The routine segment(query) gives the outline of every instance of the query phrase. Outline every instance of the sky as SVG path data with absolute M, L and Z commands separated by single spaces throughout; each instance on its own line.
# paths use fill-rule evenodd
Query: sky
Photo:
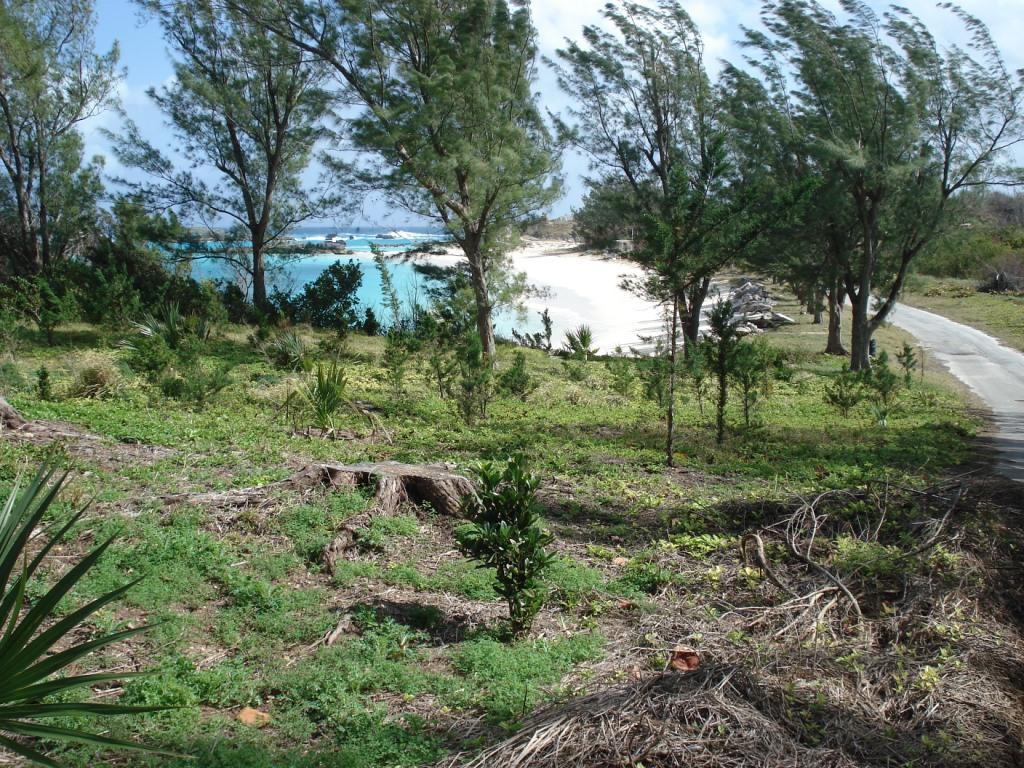
M 106 52 L 115 41 L 120 45 L 121 64 L 126 74 L 120 88 L 120 102 L 126 114 L 139 125 L 144 136 L 157 146 L 167 147 L 160 139 L 170 132 L 146 92 L 148 88 L 166 83 L 173 75 L 171 59 L 156 23 L 144 17 L 131 0 L 95 0 L 97 17 L 96 40 L 97 49 Z M 715 69 L 722 60 L 739 62 L 742 58 L 737 42 L 742 37 L 742 27 L 758 27 L 759 0 L 683 0 L 683 5 L 701 29 L 705 41 L 707 61 Z M 556 50 L 564 45 L 566 39 L 578 37 L 583 25 L 603 23 L 600 11 L 606 0 L 533 0 L 532 11 L 541 55 L 553 58 Z M 1011 70 L 1024 68 L 1024 0 L 961 0 L 960 6 L 987 23 Z M 589 171 L 585 158 L 569 152 L 563 159 L 564 196 L 551 207 L 550 216 L 566 215 L 579 204 L 585 190 L 583 180 Z M 83 129 L 89 155 L 105 155 L 107 171 L 112 177 L 125 173 L 111 156 L 102 129 L 118 131 L 122 118 L 111 110 L 92 119 Z M 960 42 L 958 21 L 930 0 L 903 0 L 900 4 L 922 17 L 941 42 Z M 365 201 L 360 212 L 326 224 L 351 224 L 393 226 L 420 224 L 378 198 Z M 558 88 L 552 70 L 540 63 L 535 88 L 543 109 L 564 114 L 568 101 Z M 881 11 L 887 4 L 871 0 L 871 4 Z M 826 5 L 838 8 L 838 0 L 824 0 Z

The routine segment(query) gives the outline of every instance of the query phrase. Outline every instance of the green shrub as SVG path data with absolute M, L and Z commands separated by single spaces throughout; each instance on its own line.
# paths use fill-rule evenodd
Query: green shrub
M 570 358 L 586 362 L 598 352 L 593 346 L 593 334 L 591 328 L 585 324 L 581 324 L 576 328 L 565 333 L 565 339 L 563 347 Z
M 616 347 L 614 356 L 605 361 L 605 365 L 612 379 L 611 385 L 613 390 L 624 397 L 631 396 L 635 385 L 636 377 L 636 367 L 635 362 L 624 355 L 621 347 Z
M 529 373 L 526 366 L 526 355 L 521 351 L 515 351 L 513 365 L 499 376 L 499 386 L 502 391 L 512 396 L 525 401 L 528 397 L 537 387 L 537 382 Z
M 182 361 L 191 361 L 198 357 L 212 333 L 213 328 L 208 320 L 198 315 L 184 315 L 176 303 L 170 302 L 163 305 L 157 314 L 148 314 L 139 322 L 135 324 L 136 329 L 142 337 L 160 337 L 168 348 L 174 352 Z
M 540 527 L 540 506 L 535 497 L 540 479 L 526 470 L 524 459 L 515 456 L 503 463 L 483 462 L 475 468 L 480 491 L 464 498 L 463 512 L 469 523 L 456 531 L 459 547 L 465 555 L 480 562 L 481 567 L 495 568 L 499 593 L 507 602 L 512 636 L 519 637 L 526 633 L 545 600 L 547 589 L 540 579 L 554 558 L 546 549 L 554 537 Z
M 652 354 L 639 358 L 637 363 L 639 376 L 643 389 L 644 397 L 662 407 L 667 406 L 671 363 L 667 351 L 662 340 L 658 339 Z
M 824 397 L 826 403 L 838 409 L 844 418 L 848 417 L 852 409 L 858 405 L 864 398 L 864 390 L 861 376 L 857 373 L 850 370 L 848 366 L 844 366 L 841 372 L 834 377 L 832 382 L 825 386 Z
M 36 372 L 36 393 L 39 399 L 45 401 L 49 401 L 54 399 L 51 376 L 48 368 L 43 364 Z
M 335 361 L 329 367 L 320 363 L 306 379 L 297 391 L 297 395 L 308 414 L 313 426 L 322 430 L 327 434 L 333 435 L 336 427 L 335 418 L 343 407 L 354 408 L 347 395 L 347 380 L 345 372 Z
M 57 274 L 39 274 L 33 278 L 19 277 L 10 278 L 5 285 L 0 285 L 0 304 L 10 309 L 8 314 L 15 314 L 27 321 L 35 324 L 46 339 L 47 344 L 52 347 L 55 343 L 55 330 L 59 325 L 72 321 L 77 315 L 77 306 L 74 295 L 66 280 L 60 279 Z
M 160 389 L 166 397 L 189 402 L 199 406 L 205 405 L 212 397 L 231 384 L 230 365 L 220 365 L 212 367 L 195 364 L 184 369 L 180 372 L 174 372 L 162 378 L 159 383 Z
M 482 344 L 478 334 L 471 332 L 463 340 L 456 350 L 456 357 L 459 373 L 459 387 L 457 391 L 457 403 L 464 421 L 471 425 L 479 419 L 486 419 L 488 405 L 490 401 L 493 375 L 490 359 L 484 354 Z
M 129 366 L 136 372 L 143 375 L 151 381 L 157 381 L 164 372 L 173 364 L 176 359 L 175 355 L 163 337 L 159 335 L 141 335 L 136 339 L 124 345 L 129 351 L 127 362 Z
M 405 396 L 405 385 L 408 363 L 412 356 L 414 346 L 413 341 L 408 334 L 397 328 L 393 328 L 386 334 L 385 347 L 381 359 L 385 379 L 391 391 L 392 397 L 397 400 Z
M 357 293 L 361 284 L 363 273 L 358 263 L 352 260 L 345 263 L 336 261 L 330 265 L 313 281 L 305 285 L 301 295 L 282 308 L 284 314 L 294 320 L 302 320 L 317 328 L 332 329 L 343 336 L 359 324 Z
M 620 586 L 632 591 L 637 591 L 650 594 L 657 593 L 674 582 L 675 578 L 673 572 L 656 562 L 644 557 L 637 557 L 630 560 L 623 570 L 622 574 L 617 581 Z
M 912 384 L 913 374 L 918 369 L 919 363 L 918 356 L 914 348 L 909 343 L 904 342 L 902 349 L 897 355 L 897 360 L 904 373 L 904 384 L 909 388 Z
M 869 368 L 861 373 L 865 386 L 872 391 L 878 404 L 888 409 L 892 406 L 898 393 L 901 383 L 898 376 L 890 369 L 888 354 L 883 350 Z
M 27 387 L 27 382 L 19 367 L 14 362 L 5 362 L 0 365 L 0 391 L 22 390 Z

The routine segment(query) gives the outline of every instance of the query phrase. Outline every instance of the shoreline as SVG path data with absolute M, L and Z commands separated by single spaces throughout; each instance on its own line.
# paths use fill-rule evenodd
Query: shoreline
M 660 335 L 663 325 L 663 311 L 657 304 L 646 300 L 621 287 L 622 278 L 638 278 L 645 273 L 639 266 L 621 258 L 605 256 L 593 251 L 582 251 L 573 241 L 530 238 L 508 254 L 515 271 L 525 273 L 529 284 L 546 292 L 541 296 L 530 296 L 523 302 L 528 314 L 524 328 L 533 331 L 540 329 L 539 315 L 546 307 L 552 320 L 552 347 L 561 347 L 565 332 L 583 324 L 590 326 L 596 346 L 601 354 L 609 354 L 618 346 L 627 352 L 630 347 L 646 348 L 640 337 Z M 446 256 L 426 255 L 416 257 L 430 263 L 450 264 L 462 257 L 455 248 L 449 248 Z

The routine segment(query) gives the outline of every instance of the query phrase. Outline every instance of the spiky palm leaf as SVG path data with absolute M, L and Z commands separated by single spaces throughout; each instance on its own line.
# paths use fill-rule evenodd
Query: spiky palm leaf
M 30 555 L 29 546 L 46 513 L 57 497 L 67 475 L 44 466 L 23 490 L 16 484 L 0 510 L 0 747 L 47 767 L 59 764 L 17 736 L 153 751 L 147 747 L 71 728 L 53 726 L 38 722 L 47 718 L 84 715 L 101 716 L 158 711 L 161 707 L 134 707 L 100 703 L 47 701 L 49 697 L 86 686 L 131 677 L 139 674 L 79 673 L 69 670 L 74 663 L 89 654 L 147 629 L 139 627 L 101 635 L 57 650 L 63 639 L 81 627 L 91 615 L 121 597 L 136 580 L 93 600 L 62 617 L 57 614 L 58 603 L 71 592 L 109 547 L 113 539 L 103 542 L 71 568 L 36 601 L 26 601 L 27 587 L 49 553 L 85 512 L 85 507 L 65 522 L 37 535 L 49 535 L 36 554 Z

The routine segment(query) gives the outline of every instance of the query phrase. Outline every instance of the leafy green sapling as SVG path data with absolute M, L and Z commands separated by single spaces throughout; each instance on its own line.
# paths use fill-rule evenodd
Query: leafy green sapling
M 462 511 L 468 523 L 457 530 L 456 534 L 460 550 L 483 567 L 495 569 L 499 592 L 508 604 L 510 629 L 513 637 L 521 637 L 528 632 L 547 595 L 547 588 L 541 577 L 554 559 L 547 548 L 553 540 L 552 535 L 541 527 L 540 507 L 536 497 L 540 478 L 527 470 L 523 457 L 513 457 L 504 462 L 482 462 L 474 469 L 480 490 L 464 497 Z

